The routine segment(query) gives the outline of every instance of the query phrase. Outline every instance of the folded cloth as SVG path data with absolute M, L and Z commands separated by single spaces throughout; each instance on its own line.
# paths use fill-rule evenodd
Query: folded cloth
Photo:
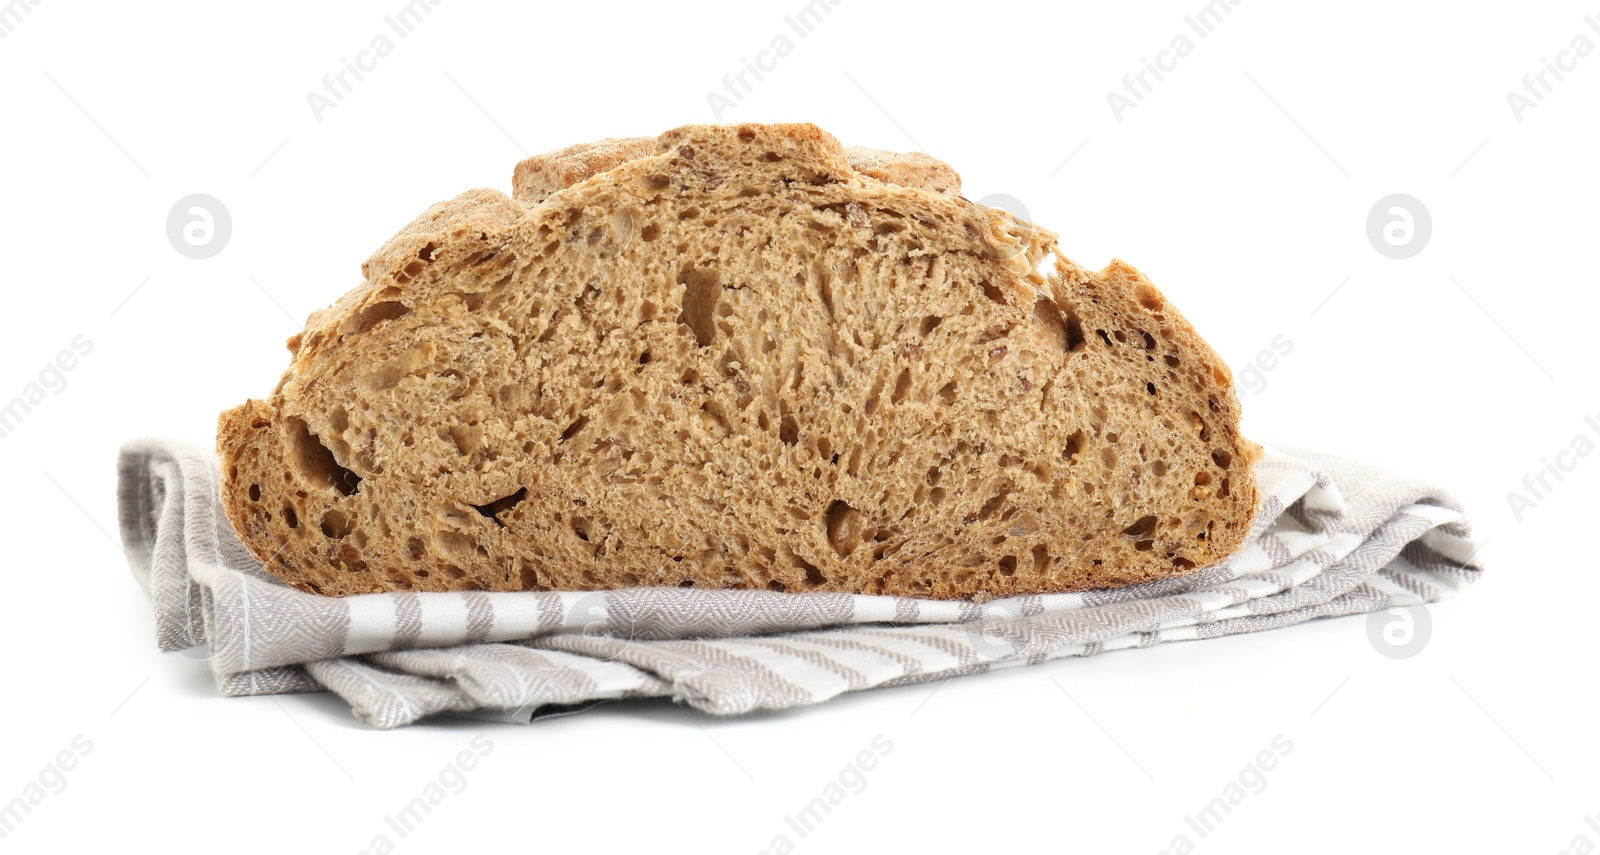
M 1304 450 L 1269 449 L 1255 467 L 1263 504 L 1241 549 L 1221 563 L 1174 578 L 1122 588 L 973 602 L 827 593 L 643 588 L 597 592 L 379 593 L 336 598 L 302 592 L 271 576 L 237 538 L 221 507 L 215 457 L 181 443 L 149 438 L 130 441 L 120 451 L 118 497 L 121 535 L 133 574 L 152 596 L 158 646 L 165 651 L 196 649 L 205 655 L 225 696 L 330 690 L 349 702 L 357 718 L 384 729 L 442 713 L 527 722 L 613 699 L 663 696 L 715 715 L 816 704 L 847 692 L 927 681 L 1119 649 L 1265 630 L 1316 619 L 1435 602 L 1478 579 L 1477 547 L 1459 504 L 1437 488 L 1346 459 Z

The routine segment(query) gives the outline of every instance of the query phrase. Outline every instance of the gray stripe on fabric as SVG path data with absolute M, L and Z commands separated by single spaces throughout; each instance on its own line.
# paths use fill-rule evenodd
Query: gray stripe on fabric
M 422 628 L 422 617 L 421 604 L 417 594 L 412 592 L 394 593 L 394 604 L 396 615 L 396 624 L 393 649 L 403 649 L 413 646 L 420 637 Z
M 484 641 L 493 628 L 495 615 L 491 600 L 482 592 L 467 592 L 462 595 L 468 611 L 466 632 L 463 640 L 463 644 L 476 644 Z
M 846 680 L 850 690 L 858 690 L 869 687 L 873 683 L 865 675 L 836 658 L 823 652 L 796 644 L 791 641 L 792 636 L 782 636 L 771 639 L 750 638 L 737 640 L 737 643 L 761 647 L 779 653 L 795 657 L 815 666 L 831 672 Z
M 1433 602 L 1439 599 L 1439 593 L 1434 587 L 1419 579 L 1392 566 L 1388 566 L 1381 570 L 1376 574 L 1389 580 L 1402 589 L 1424 602 Z
M 1401 551 L 1401 556 L 1420 569 L 1449 577 L 1473 579 L 1482 572 L 1476 561 L 1475 555 L 1472 563 L 1465 563 L 1458 562 L 1442 554 L 1420 540 L 1414 540 L 1406 545 Z
M 920 616 L 920 604 L 915 600 L 904 598 L 897 598 L 895 604 L 895 621 L 901 623 L 912 623 L 917 622 Z
M 922 672 L 922 665 L 914 658 L 880 645 L 873 644 L 849 637 L 850 631 L 825 634 L 818 633 L 796 634 L 790 637 L 797 639 L 803 639 L 806 643 L 838 649 L 842 651 L 862 651 L 882 657 L 900 665 L 906 675 Z

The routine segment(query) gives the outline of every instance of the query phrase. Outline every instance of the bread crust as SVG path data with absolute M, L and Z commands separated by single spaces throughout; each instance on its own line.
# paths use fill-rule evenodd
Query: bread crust
M 666 585 L 976 598 L 1118 586 L 1180 574 L 1226 557 L 1245 537 L 1259 502 L 1252 469 L 1262 450 L 1238 434 L 1239 406 L 1226 365 L 1145 276 L 1119 260 L 1092 274 L 1058 254 L 1055 233 L 961 198 L 959 175 L 930 157 L 845 147 L 811 124 L 686 126 L 652 138 L 608 139 L 526 159 L 514 169 L 513 196 L 482 188 L 432 206 L 362 264 L 363 282 L 289 339 L 293 360 L 271 395 L 222 413 L 217 429 L 225 511 L 244 542 L 272 573 L 302 589 L 334 596 L 388 590 L 575 590 Z

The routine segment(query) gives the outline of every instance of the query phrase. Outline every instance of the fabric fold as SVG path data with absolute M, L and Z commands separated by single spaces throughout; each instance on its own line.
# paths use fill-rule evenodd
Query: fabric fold
M 1262 505 L 1245 544 L 1225 561 L 1180 577 L 1117 589 L 1012 597 L 983 603 L 845 594 L 650 588 L 595 592 L 402 592 L 331 598 L 299 591 L 270 575 L 238 539 L 221 508 L 218 466 L 211 455 L 179 442 L 146 437 L 125 443 L 118 459 L 119 526 L 132 573 L 151 596 L 157 645 L 164 651 L 203 648 L 221 692 L 230 696 L 332 690 L 369 724 L 387 729 L 441 713 L 523 722 L 579 711 L 601 701 L 664 696 L 717 716 L 809 705 L 843 694 L 1122 649 L 1278 628 L 1310 620 L 1434 602 L 1457 594 L 1481 575 L 1476 542 L 1460 507 L 1446 492 L 1342 457 L 1301 449 L 1270 448 L 1256 466 Z

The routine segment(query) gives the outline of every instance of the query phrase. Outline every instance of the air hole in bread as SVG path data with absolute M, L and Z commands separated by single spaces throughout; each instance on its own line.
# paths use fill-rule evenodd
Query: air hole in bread
M 782 443 L 793 445 L 798 441 L 799 429 L 796 421 L 791 415 L 784 415 L 781 420 L 779 431 L 779 438 Z
M 590 542 L 591 524 L 586 518 L 578 516 L 573 516 L 570 523 L 571 528 L 575 535 L 581 540 L 585 542 Z
M 569 440 L 581 431 L 589 423 L 589 416 L 581 416 L 570 424 L 563 432 L 560 437 L 561 443 Z
M 353 529 L 353 521 L 344 513 L 337 509 L 330 509 L 323 516 L 319 527 L 325 536 L 332 539 L 341 539 L 349 535 Z
M 286 504 L 283 508 L 282 513 L 285 524 L 291 529 L 298 528 L 298 517 L 293 507 Z
M 909 368 L 906 368 L 901 371 L 896 380 L 894 388 L 891 394 L 891 403 L 897 405 L 904 401 L 909 391 L 911 383 L 911 374 Z
M 1080 350 L 1084 344 L 1081 322 L 1073 312 L 1069 311 L 1064 312 L 1054 301 L 1047 297 L 1041 296 L 1035 302 L 1034 311 L 1036 320 L 1049 331 L 1065 354 Z
M 1111 340 L 1107 332 L 1102 329 L 1097 329 L 1096 332 L 1101 339 L 1108 347 L 1112 346 Z
M 397 319 L 409 314 L 410 309 L 399 301 L 389 300 L 370 304 L 349 317 L 339 328 L 341 340 L 350 336 L 367 332 L 380 323 Z
M 825 523 L 828 542 L 833 549 L 841 558 L 848 557 L 860 544 L 862 537 L 859 513 L 843 500 L 836 500 L 830 505 L 825 514 Z
M 486 504 L 473 506 L 479 514 L 494 521 L 498 525 L 504 526 L 504 522 L 498 518 L 500 514 L 513 508 L 525 499 L 527 495 L 527 488 L 520 488 L 515 492 Z
M 1146 382 L 1146 390 L 1149 395 L 1154 396 L 1156 393 L 1155 387 L 1153 382 Z
M 1006 555 L 999 560 L 999 571 L 1003 576 L 1010 577 L 1015 575 L 1017 560 L 1016 556 Z
M 722 292 L 718 270 L 689 267 L 680 272 L 677 282 L 685 287 L 681 311 L 676 321 L 690 332 L 699 347 L 710 345 L 716 334 L 716 329 L 713 320 L 717 304 L 721 297 Z
M 1036 574 L 1042 574 L 1048 567 L 1050 559 L 1048 548 L 1043 544 L 1038 544 L 1033 547 L 1031 551 L 1033 562 L 1033 569 Z
M 821 570 L 804 559 L 798 556 L 794 556 L 795 565 L 804 571 L 804 581 L 807 586 L 815 587 L 826 584 L 827 580 Z
M 920 335 L 926 336 L 942 323 L 943 318 L 936 315 L 928 315 L 921 320 L 920 329 Z
M 259 502 L 261 495 L 260 485 L 256 483 L 252 483 L 248 490 L 248 495 L 251 502 Z
M 1012 489 L 1012 485 L 1008 483 L 1000 487 L 999 492 L 986 501 L 977 514 L 977 520 L 986 520 L 992 517 L 1006 501 L 1008 496 Z
M 1062 454 L 1063 459 L 1070 461 L 1083 451 L 1086 441 L 1086 436 L 1084 430 L 1080 429 L 1070 435 L 1064 448 Z
M 1009 305 L 1002 290 L 993 284 L 987 279 L 983 279 L 978 283 L 985 297 L 995 303 L 1002 305 Z
M 938 392 L 939 395 L 947 405 L 953 403 L 957 395 L 958 385 L 955 381 L 951 381 L 940 388 Z
M 347 497 L 356 493 L 362 480 L 360 476 L 339 464 L 334 455 L 310 430 L 302 419 L 291 417 L 288 427 L 293 453 L 291 462 L 302 478 L 317 486 L 330 487 Z
M 1212 452 L 1211 456 L 1214 463 L 1220 468 L 1225 470 L 1230 467 L 1232 458 L 1231 454 L 1224 450 L 1218 449 Z
M 1147 515 L 1140 518 L 1122 531 L 1123 535 L 1136 538 L 1141 538 L 1154 530 L 1157 524 L 1157 517 L 1153 515 Z

